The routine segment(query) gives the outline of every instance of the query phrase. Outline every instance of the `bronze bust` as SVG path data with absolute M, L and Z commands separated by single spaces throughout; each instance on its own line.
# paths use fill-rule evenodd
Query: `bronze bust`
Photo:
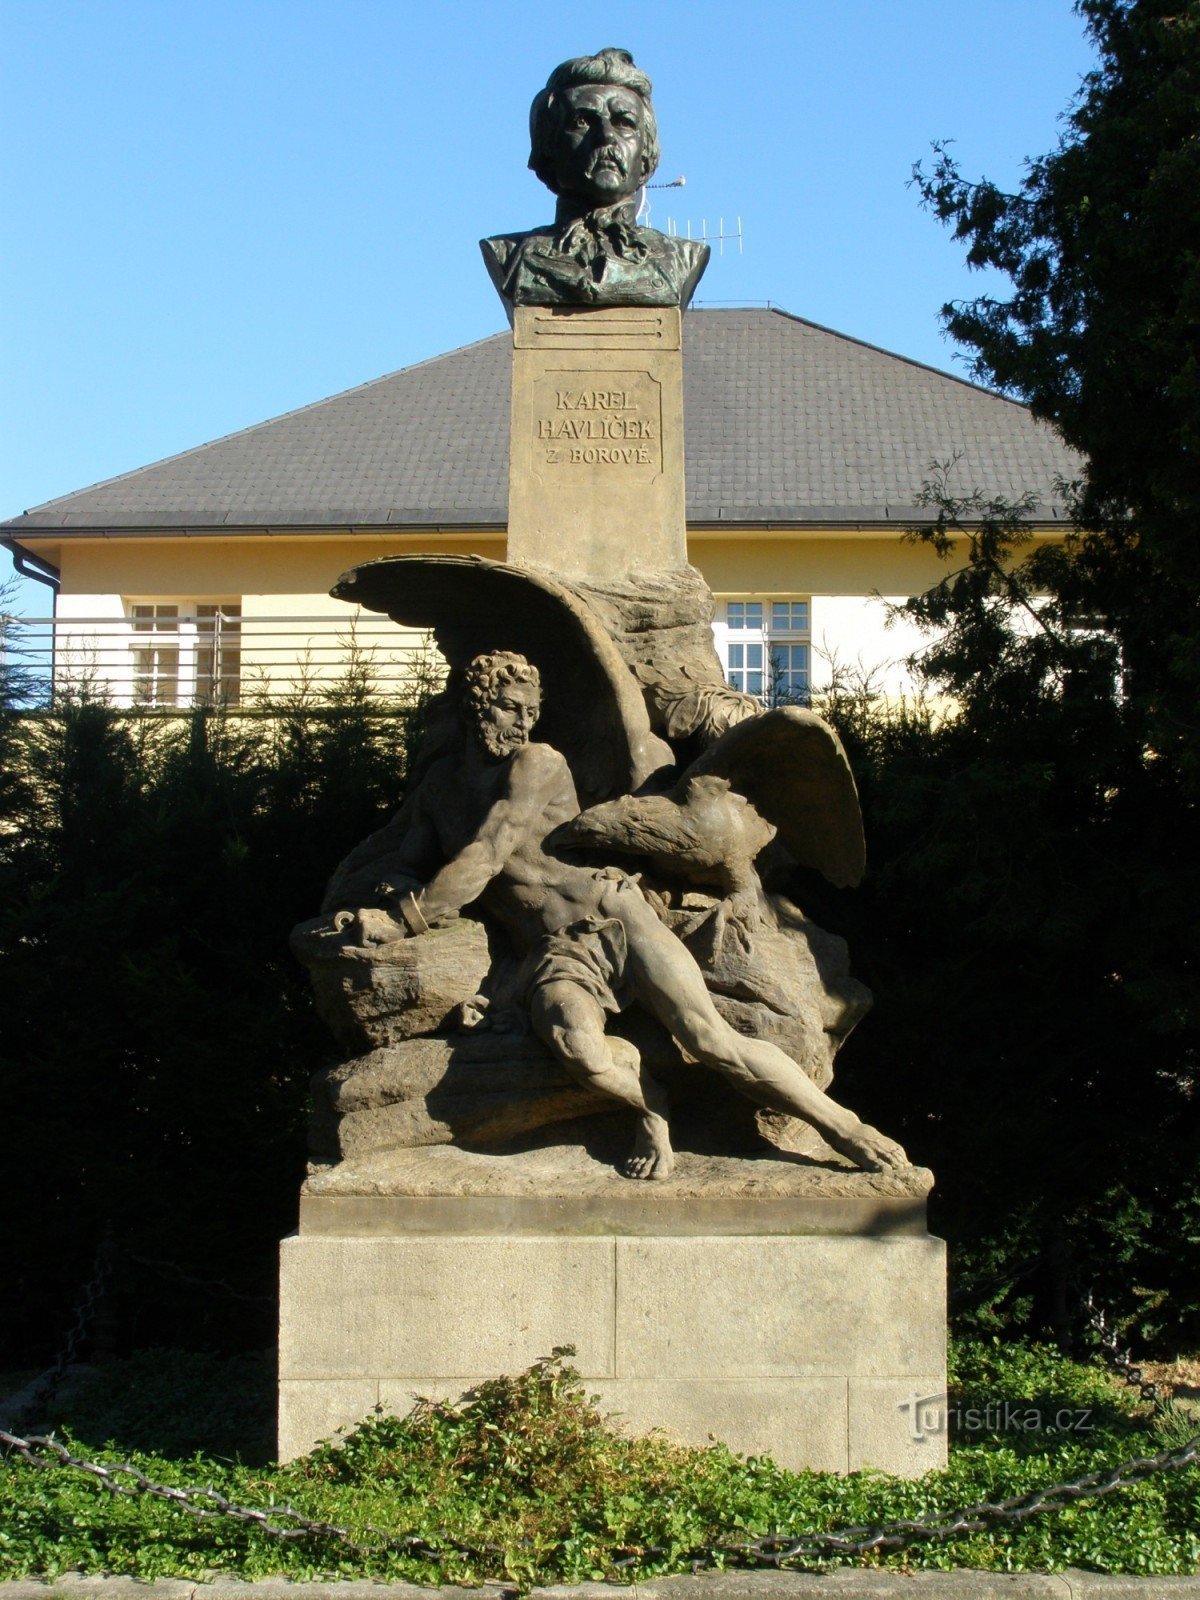
M 659 148 L 649 78 L 623 49 L 607 48 L 598 54 L 570 60 L 557 67 L 530 107 L 530 167 L 558 198 L 554 223 L 522 233 L 485 239 L 480 244 L 489 273 L 506 305 L 581 306 L 687 306 L 709 260 L 709 246 L 636 225 L 636 194 L 658 166 Z

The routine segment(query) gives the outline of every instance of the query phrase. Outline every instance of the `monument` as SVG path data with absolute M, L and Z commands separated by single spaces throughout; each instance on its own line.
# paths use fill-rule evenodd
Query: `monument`
M 775 1456 L 783 1465 L 919 1472 L 944 1461 L 945 1439 L 913 1426 L 913 1401 L 938 1395 L 945 1382 L 944 1250 L 924 1224 L 930 1175 L 829 1093 L 837 1049 L 871 1004 L 841 940 L 815 926 L 786 892 L 799 865 L 846 886 L 861 879 L 866 853 L 854 781 L 836 732 L 803 706 L 765 707 L 726 685 L 712 642 L 713 598 L 685 552 L 681 316 L 706 265 L 707 249 L 638 226 L 637 195 L 659 158 L 650 82 L 625 51 L 610 49 L 560 65 L 532 103 L 530 166 L 557 196 L 554 224 L 482 242 L 485 263 L 514 323 L 508 559 L 418 556 L 374 560 L 342 576 L 333 594 L 433 633 L 449 667 L 397 815 L 335 868 L 320 915 L 294 929 L 293 948 L 312 974 L 319 1010 L 345 1056 L 315 1081 L 311 1169 L 281 1267 L 280 1454 L 286 1459 L 382 1403 L 405 1410 L 417 1393 L 454 1396 L 569 1342 L 585 1380 L 628 1425 Z

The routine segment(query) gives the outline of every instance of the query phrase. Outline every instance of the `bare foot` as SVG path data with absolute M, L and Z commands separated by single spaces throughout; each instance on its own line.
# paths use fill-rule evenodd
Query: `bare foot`
M 669 1140 L 668 1124 L 663 1116 L 647 1110 L 640 1118 L 632 1152 L 621 1165 L 622 1175 L 631 1179 L 662 1181 L 668 1178 L 673 1171 L 674 1157 Z
M 867 1124 L 860 1122 L 851 1132 L 840 1136 L 824 1130 L 822 1135 L 833 1148 L 855 1162 L 862 1168 L 869 1171 L 882 1171 L 906 1168 L 911 1164 L 902 1146 Z

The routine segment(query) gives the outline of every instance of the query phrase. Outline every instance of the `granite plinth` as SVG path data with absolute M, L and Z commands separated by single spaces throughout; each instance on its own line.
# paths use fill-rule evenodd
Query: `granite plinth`
M 501 1157 L 436 1146 L 314 1172 L 303 1188 L 299 1233 L 284 1241 L 281 1261 L 280 1456 L 288 1460 L 380 1403 L 403 1412 L 418 1394 L 458 1399 L 484 1378 L 522 1369 L 557 1346 L 570 1343 L 586 1385 L 631 1430 L 661 1427 L 683 1443 L 705 1444 L 717 1437 L 744 1453 L 770 1454 L 783 1465 L 846 1471 L 868 1466 L 913 1475 L 945 1463 L 945 1437 L 913 1428 L 913 1402 L 942 1394 L 945 1384 L 945 1256 L 943 1243 L 925 1233 L 924 1209 L 931 1178 L 923 1168 L 878 1175 L 798 1159 L 684 1156 L 667 1184 L 632 1184 L 576 1146 Z

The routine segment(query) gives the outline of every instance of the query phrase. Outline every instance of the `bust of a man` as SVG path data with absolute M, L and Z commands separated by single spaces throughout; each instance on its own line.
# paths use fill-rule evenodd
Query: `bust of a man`
M 624 49 L 606 48 L 596 55 L 570 60 L 557 67 L 531 106 L 529 167 L 557 196 L 555 223 L 520 234 L 484 239 L 480 244 L 490 275 L 506 305 L 645 306 L 687 306 L 711 254 L 706 244 L 670 236 L 636 225 L 637 193 L 656 168 L 660 154 L 649 80 Z

